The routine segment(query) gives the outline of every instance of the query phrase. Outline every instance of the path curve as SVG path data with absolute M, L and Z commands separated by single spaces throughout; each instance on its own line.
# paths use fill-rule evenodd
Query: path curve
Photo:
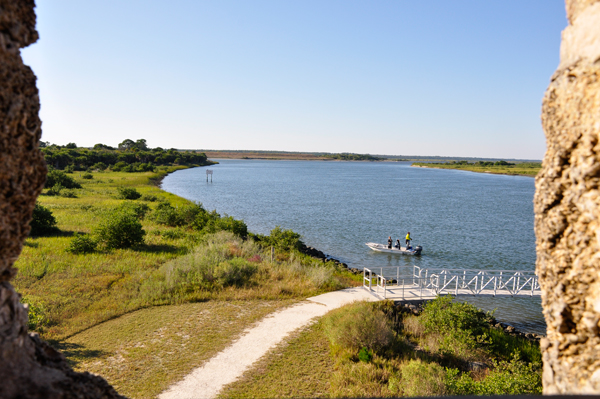
M 189 399 L 214 398 L 224 386 L 237 380 L 247 369 L 292 332 L 311 323 L 314 318 L 322 316 L 328 312 L 351 302 L 363 300 L 374 301 L 379 300 L 374 295 L 361 287 L 354 287 L 309 298 L 307 302 L 300 303 L 267 316 L 254 327 L 247 330 L 241 337 L 202 366 L 194 370 L 179 382 L 173 385 L 157 397 L 161 399 Z

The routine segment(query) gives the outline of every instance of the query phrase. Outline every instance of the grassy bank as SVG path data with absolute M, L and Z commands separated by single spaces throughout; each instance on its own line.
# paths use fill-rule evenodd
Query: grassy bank
M 508 175 L 515 175 L 535 177 L 541 168 L 541 163 L 528 162 L 511 164 L 506 162 L 480 162 L 469 163 L 466 161 L 441 163 L 415 162 L 411 166 L 442 169 L 452 169 L 469 171 L 481 173 L 503 174 Z
M 70 175 L 82 188 L 63 189 L 56 195 L 48 195 L 52 189 L 45 189 L 38 202 L 51 211 L 57 222 L 58 230 L 46 236 L 28 238 L 16 266 L 19 270 L 13 284 L 30 305 L 30 326 L 48 340 L 60 340 L 105 321 L 136 310 L 153 306 L 212 300 L 283 300 L 304 297 L 354 284 L 350 274 L 329 263 L 318 262 L 289 248 L 278 247 L 272 262 L 268 251 L 253 239 L 244 239 L 245 224 L 206 210 L 184 199 L 161 190 L 151 183 L 174 168 L 160 168 L 155 172 L 132 173 L 114 172 L 74 173 Z M 100 227 L 105 226 L 104 232 L 114 230 L 110 222 L 123 220 L 140 224 L 141 240 L 128 247 L 109 248 L 110 241 L 102 242 Z M 74 241 L 84 243 L 98 239 L 99 245 L 85 253 L 67 252 L 73 249 Z M 125 189 L 133 189 L 140 197 L 134 200 L 122 199 Z
M 538 343 L 510 335 L 490 324 L 491 318 L 470 305 L 451 302 L 448 298 L 440 298 L 428 304 L 419 316 L 404 311 L 390 302 L 370 303 L 356 303 L 331 312 L 316 324 L 292 337 L 287 343 L 273 350 L 239 380 L 226 387 L 221 394 L 221 398 L 250 397 L 260 398 L 277 397 L 370 397 L 535 394 L 541 394 L 541 356 Z

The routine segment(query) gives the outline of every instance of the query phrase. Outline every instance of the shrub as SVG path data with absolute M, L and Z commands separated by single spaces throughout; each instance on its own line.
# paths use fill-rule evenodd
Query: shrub
M 83 179 L 93 179 L 93 175 L 92 174 L 88 172 L 89 173 L 84 173 L 82 176 Z
M 94 170 L 98 170 L 102 171 L 106 169 L 107 167 L 108 166 L 104 163 L 102 162 L 98 162 L 93 165 L 92 165 L 91 169 Z
M 59 192 L 60 196 L 67 198 L 77 198 L 77 194 L 72 190 L 60 190 Z M 53 188 L 48 191 L 55 189 Z
M 153 202 L 158 201 L 159 198 L 157 196 L 149 194 L 143 194 L 141 198 L 142 201 Z
M 47 325 L 48 321 L 46 315 L 46 311 L 43 303 L 36 303 L 28 297 L 24 296 L 21 301 L 22 303 L 27 304 L 28 318 L 28 330 L 33 331 L 42 332 L 44 327 Z
M 207 218 L 206 212 L 202 206 L 197 204 L 180 206 L 176 208 L 167 202 L 164 202 L 159 204 L 153 213 L 151 218 L 157 223 L 173 227 L 191 225 L 196 229 L 200 224 L 204 228 L 205 223 L 198 222 Z
M 48 188 L 54 187 L 56 185 L 61 185 L 62 187 L 70 189 L 81 188 L 81 185 L 75 181 L 72 177 L 68 176 L 63 172 L 59 170 L 53 169 L 49 169 L 46 179 L 45 187 Z
M 94 231 L 98 238 L 98 242 L 103 244 L 108 249 L 129 248 L 143 243 L 145 233 L 141 224 L 135 214 L 122 210 L 117 210 L 107 215 L 107 216 Z
M 373 304 L 366 302 L 358 302 L 333 311 L 326 316 L 324 321 L 325 333 L 332 345 L 357 351 L 364 347 L 375 352 L 377 352 L 391 344 L 394 338 L 394 333 L 392 329 L 391 323 L 382 311 L 374 308 Z
M 291 230 L 282 230 L 280 226 L 276 226 L 270 233 L 270 234 L 266 239 L 266 244 L 271 245 L 277 248 L 284 250 L 290 250 L 294 249 L 299 250 L 303 244 L 300 239 L 301 235 Z
M 47 208 L 37 203 L 36 204 L 33 211 L 32 219 L 30 223 L 31 228 L 30 233 L 31 236 L 41 236 L 51 234 L 56 232 L 59 230 L 56 226 L 56 220 L 51 211 Z
M 49 188 L 46 194 L 46 195 L 51 196 L 59 196 L 64 188 L 62 185 L 58 184 L 57 184 L 50 188 Z
M 121 187 L 117 187 L 118 194 L 118 198 L 123 199 L 131 200 L 135 200 L 141 197 L 141 195 L 135 188 Z
M 234 258 L 218 265 L 215 271 L 215 275 L 218 281 L 223 287 L 230 286 L 242 286 L 246 284 L 251 276 L 256 272 L 257 268 L 256 266 L 241 258 Z
M 72 165 L 68 165 L 63 169 L 64 173 L 70 173 L 68 174 L 74 173 L 74 166 Z
M 366 362 L 370 362 L 373 356 L 373 352 L 369 350 L 365 347 L 362 347 L 358 354 L 358 359 L 361 361 Z
M 427 363 L 418 359 L 410 361 L 401 368 L 401 378 L 396 377 L 390 378 L 388 386 L 392 393 L 410 397 L 420 396 L 424 397 L 441 396 L 446 393 L 446 371 L 443 367 L 436 363 Z
M 531 364 L 527 364 L 519 360 L 519 356 L 515 354 L 510 361 L 494 362 L 494 367 L 484 379 L 476 381 L 469 375 L 464 373 L 459 376 L 459 371 L 455 369 L 447 369 L 446 388 L 449 394 L 456 395 L 483 395 L 487 396 L 496 395 L 509 395 L 542 394 L 542 385 L 540 372 Z
M 115 208 L 116 211 L 123 211 L 135 215 L 136 218 L 140 219 L 140 220 L 144 218 L 146 214 L 150 211 L 150 207 L 147 204 L 128 201 L 125 201 Z
M 96 249 L 97 243 L 93 239 L 88 236 L 78 233 L 76 233 L 69 245 L 66 251 L 74 254 L 82 254 L 94 252 Z

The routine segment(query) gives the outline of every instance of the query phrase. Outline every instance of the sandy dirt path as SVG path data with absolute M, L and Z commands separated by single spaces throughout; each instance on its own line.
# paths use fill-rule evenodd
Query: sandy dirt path
M 247 369 L 292 332 L 297 329 L 307 325 L 315 319 L 334 309 L 358 300 L 376 301 L 376 297 L 361 287 L 356 287 L 333 292 L 310 298 L 305 302 L 290 307 L 267 316 L 254 327 L 249 329 L 237 340 L 202 366 L 194 370 L 183 379 L 159 395 L 158 399 L 191 399 L 214 398 L 224 386 L 237 380 Z

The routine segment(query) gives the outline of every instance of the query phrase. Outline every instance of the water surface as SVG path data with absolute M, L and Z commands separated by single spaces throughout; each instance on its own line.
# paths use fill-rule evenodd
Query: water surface
M 201 202 L 206 208 L 244 220 L 251 231 L 266 234 L 277 225 L 301 233 L 305 244 L 313 246 L 353 267 L 410 266 L 506 270 L 535 270 L 535 238 L 533 230 L 533 209 L 534 179 L 529 177 L 495 175 L 453 170 L 415 168 L 404 162 L 263 161 L 259 160 L 219 160 L 220 164 L 209 167 L 214 171 L 213 182 L 206 182 L 206 168 L 185 169 L 169 175 L 163 181 L 163 189 L 191 200 Z M 539 298 L 479 298 L 469 301 L 487 310 L 497 308 L 496 317 L 527 331 L 545 332 Z M 417 257 L 376 253 L 365 246 L 364 242 L 386 242 L 388 236 L 402 241 L 408 230 L 413 237 L 413 243 L 424 246 L 423 256 Z

